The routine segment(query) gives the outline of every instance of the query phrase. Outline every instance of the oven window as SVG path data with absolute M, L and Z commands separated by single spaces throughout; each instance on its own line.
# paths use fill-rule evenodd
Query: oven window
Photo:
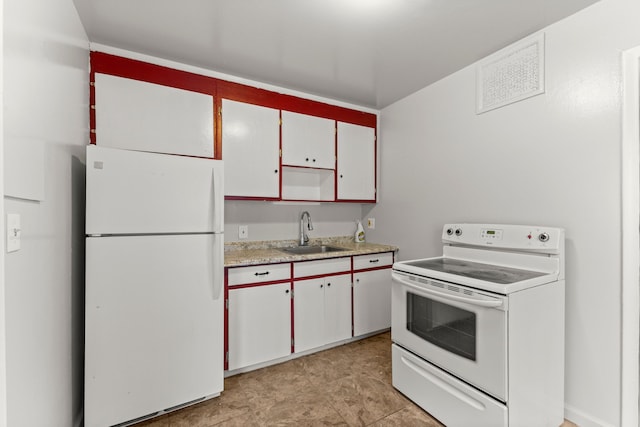
M 459 308 L 418 295 L 407 292 L 407 329 L 414 334 L 429 342 L 455 354 L 471 360 L 476 360 L 476 314 Z

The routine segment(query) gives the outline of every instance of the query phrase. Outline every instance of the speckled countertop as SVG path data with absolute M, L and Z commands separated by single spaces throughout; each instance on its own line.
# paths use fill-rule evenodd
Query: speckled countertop
M 282 248 L 299 246 L 297 240 L 252 241 L 248 242 L 233 242 L 225 243 L 224 266 L 228 267 L 274 263 L 321 259 L 386 252 L 399 250 L 396 246 L 373 243 L 355 243 L 352 236 L 343 236 L 327 238 L 311 238 L 308 246 L 327 245 L 346 249 L 344 251 L 299 255 L 282 251 Z

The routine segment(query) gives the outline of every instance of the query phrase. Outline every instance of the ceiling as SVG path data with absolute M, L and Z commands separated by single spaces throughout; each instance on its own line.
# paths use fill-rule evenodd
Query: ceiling
M 380 109 L 542 28 L 596 2 L 596 0 L 130 0 L 73 0 L 91 42 L 120 48 L 362 106 Z

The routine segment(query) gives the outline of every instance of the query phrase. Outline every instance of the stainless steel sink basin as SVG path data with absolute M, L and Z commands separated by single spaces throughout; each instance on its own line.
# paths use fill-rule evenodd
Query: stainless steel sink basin
M 317 246 L 299 246 L 295 247 L 283 248 L 280 250 L 293 254 L 301 255 L 314 254 L 333 252 L 338 252 L 348 250 L 342 248 L 330 246 L 322 245 Z

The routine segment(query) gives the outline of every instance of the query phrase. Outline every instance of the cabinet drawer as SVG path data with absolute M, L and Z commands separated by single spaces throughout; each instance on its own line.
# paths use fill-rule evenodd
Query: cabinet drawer
M 252 283 L 272 282 L 273 281 L 286 280 L 291 278 L 290 263 L 283 263 L 281 264 L 270 264 L 253 266 L 230 268 L 228 270 L 228 285 L 231 286 Z
M 393 255 L 390 251 L 386 253 L 380 253 L 367 255 L 355 256 L 354 259 L 354 270 L 359 270 L 372 268 L 384 266 L 391 266 L 393 263 Z
M 342 272 L 351 272 L 351 257 L 345 257 L 343 258 L 334 258 L 314 261 L 298 262 L 294 262 L 294 277 L 296 278 L 330 274 Z

